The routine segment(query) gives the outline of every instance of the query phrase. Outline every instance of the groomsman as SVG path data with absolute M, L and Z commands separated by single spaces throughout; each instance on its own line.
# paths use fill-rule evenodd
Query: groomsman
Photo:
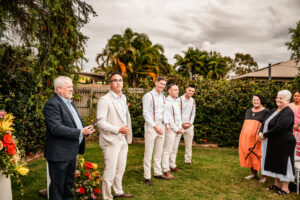
M 189 85 L 185 90 L 185 94 L 179 98 L 180 100 L 180 107 L 182 120 L 183 134 L 184 139 L 185 143 L 185 163 L 191 165 L 192 165 L 192 145 L 194 133 L 194 127 L 193 125 L 196 111 L 196 107 L 195 100 L 191 97 L 194 95 L 195 91 L 195 86 L 193 85 Z M 173 160 L 176 160 L 176 156 L 177 150 L 175 152 L 175 147 L 171 156 Z M 176 141 L 176 146 L 179 142 L 180 141 Z M 176 166 L 175 164 L 173 167 Z
M 170 126 L 170 131 L 165 133 L 165 139 L 163 151 L 162 161 L 162 165 L 163 171 L 165 176 L 171 179 L 175 177 L 170 173 L 170 166 L 174 168 L 171 168 L 172 171 L 179 171 L 176 167 L 175 161 L 171 159 L 171 154 L 174 148 L 178 148 L 178 144 L 176 147 L 175 145 L 175 141 L 179 141 L 181 137 L 183 132 L 181 118 L 180 107 L 180 103 L 177 98 L 179 94 L 179 90 L 178 86 L 174 84 L 170 84 L 167 88 L 169 95 L 167 98 L 167 102 L 165 108 L 166 117 L 166 121 Z M 177 154 L 177 149 L 176 152 Z
M 111 73 L 110 80 L 110 85 L 111 91 L 106 94 L 105 96 L 101 97 L 98 103 L 97 114 L 97 118 L 99 119 L 98 126 L 100 130 L 99 142 L 103 152 L 105 166 L 102 179 L 102 192 L 104 200 L 110 200 L 114 197 L 119 197 L 132 198 L 134 195 L 124 193 L 122 186 L 122 179 L 125 171 L 127 158 L 128 146 L 132 141 L 132 134 L 130 113 L 129 113 L 125 95 L 122 93 L 123 81 L 121 74 L 119 72 Z M 113 188 L 115 195 L 113 196 L 111 191 L 111 187 Z
M 162 174 L 161 161 L 162 153 L 164 142 L 165 134 L 164 136 L 165 128 L 163 119 L 164 117 L 164 111 L 165 97 L 162 93 L 166 85 L 167 79 L 163 77 L 158 77 L 155 83 L 155 86 L 153 90 L 149 92 L 144 95 L 142 100 L 143 104 L 143 116 L 145 120 L 145 142 L 144 165 L 144 172 L 145 184 L 152 186 L 151 175 L 151 164 L 153 149 L 154 151 L 154 161 L 153 165 L 154 171 L 154 177 L 162 179 L 170 179 Z

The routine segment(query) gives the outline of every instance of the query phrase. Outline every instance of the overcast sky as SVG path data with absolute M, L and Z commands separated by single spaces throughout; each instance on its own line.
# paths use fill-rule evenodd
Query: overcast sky
M 110 37 L 114 34 L 122 34 L 127 27 L 133 28 L 133 32 L 146 33 L 154 44 L 158 43 L 164 46 L 169 63 L 174 64 L 174 55 L 186 49 L 190 46 L 196 47 L 202 50 L 214 50 L 219 52 L 224 56 L 229 56 L 234 57 L 235 52 L 246 53 L 250 53 L 258 63 L 260 68 L 265 66 L 269 63 L 275 63 L 290 59 L 290 53 L 284 44 L 285 42 L 290 40 L 290 36 L 288 32 L 289 27 L 296 27 L 296 23 L 300 20 L 300 0 L 186 0 L 86 0 L 86 2 L 92 5 L 98 16 L 91 18 L 91 20 L 86 26 L 82 28 L 82 32 L 89 37 L 85 55 L 89 61 L 84 64 L 84 71 L 88 72 L 97 65 L 95 60 L 96 54 L 101 52 Z

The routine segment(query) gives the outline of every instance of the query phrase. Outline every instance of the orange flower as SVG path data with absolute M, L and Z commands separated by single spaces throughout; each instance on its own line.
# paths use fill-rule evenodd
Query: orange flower
M 8 144 L 7 151 L 9 155 L 14 155 L 16 151 L 15 144 L 13 143 L 9 145 Z
M 88 177 L 90 176 L 90 171 L 86 171 L 85 176 Z
M 85 165 L 85 169 L 93 169 L 93 164 L 90 162 L 86 162 Z
M 13 137 L 12 139 L 11 135 L 7 134 L 5 134 L 3 138 L 3 146 L 6 147 L 10 144 L 14 143 L 13 142 Z

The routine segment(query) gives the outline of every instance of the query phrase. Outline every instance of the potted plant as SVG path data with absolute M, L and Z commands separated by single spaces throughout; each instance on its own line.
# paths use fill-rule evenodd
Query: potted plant
M 13 121 L 14 117 L 13 118 L 12 114 L 6 113 L 3 109 L 0 112 L 0 188 L 1 200 L 12 200 L 11 183 L 10 179 L 17 182 L 20 187 L 20 194 L 23 195 L 23 186 L 21 182 L 21 176 L 27 175 L 29 169 L 25 167 L 24 163 L 21 159 L 22 151 L 18 149 L 16 139 L 14 135 Z

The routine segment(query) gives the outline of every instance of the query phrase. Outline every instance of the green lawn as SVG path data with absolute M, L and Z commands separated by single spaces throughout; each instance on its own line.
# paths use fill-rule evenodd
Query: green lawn
M 184 147 L 179 148 L 177 163 L 179 168 L 184 171 L 175 173 L 175 179 L 169 181 L 153 179 L 153 186 L 148 186 L 144 184 L 143 171 L 143 161 L 144 145 L 138 144 L 129 145 L 129 150 L 127 162 L 127 168 L 123 180 L 123 185 L 124 191 L 135 195 L 134 199 L 145 200 L 197 200 L 195 199 L 233 200 L 244 199 L 242 200 L 267 199 L 300 199 L 300 195 L 290 194 L 284 197 L 279 196 L 270 191 L 265 188 L 273 183 L 273 179 L 269 179 L 266 184 L 259 184 L 257 180 L 248 181 L 243 178 L 249 174 L 249 170 L 244 168 L 239 167 L 238 151 L 234 148 L 207 148 L 193 147 L 193 166 L 188 166 L 184 164 Z M 30 171 L 29 175 L 23 178 L 25 189 L 25 196 L 22 198 L 14 195 L 14 200 L 18 199 L 42 199 L 37 194 L 38 191 L 46 187 L 46 169 L 45 159 L 40 159 L 29 164 Z M 102 171 L 103 169 L 103 162 L 102 153 L 98 143 L 88 143 L 85 156 L 86 161 L 96 162 Z M 13 191 L 18 189 L 13 186 Z

